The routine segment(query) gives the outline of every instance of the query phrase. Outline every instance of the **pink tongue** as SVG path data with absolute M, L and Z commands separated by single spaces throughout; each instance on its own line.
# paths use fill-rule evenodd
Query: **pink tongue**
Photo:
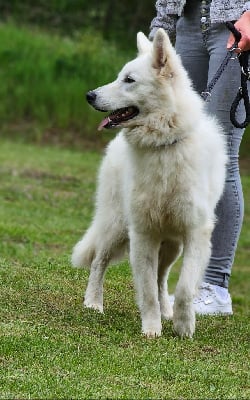
M 110 121 L 109 117 L 107 117 L 103 120 L 102 120 L 98 127 L 98 131 L 102 130 Z

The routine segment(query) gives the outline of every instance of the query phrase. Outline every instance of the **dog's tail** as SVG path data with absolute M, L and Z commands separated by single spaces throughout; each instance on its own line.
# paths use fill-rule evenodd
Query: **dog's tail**
M 91 226 L 89 229 L 83 237 L 75 246 L 72 253 L 71 259 L 73 267 L 81 268 L 82 267 L 90 268 L 92 262 L 95 257 L 96 253 L 96 252 L 94 231 Z

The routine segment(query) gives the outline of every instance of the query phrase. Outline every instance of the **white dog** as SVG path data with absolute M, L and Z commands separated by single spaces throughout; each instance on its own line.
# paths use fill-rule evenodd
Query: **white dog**
M 152 44 L 141 32 L 137 35 L 138 57 L 125 65 L 115 81 L 88 93 L 86 98 L 98 111 L 114 111 L 100 123 L 99 129 L 120 126 L 124 128 L 109 145 L 100 170 L 96 204 L 96 212 L 91 226 L 73 250 L 72 261 L 74 266 L 91 266 L 90 275 L 84 302 L 85 306 L 103 312 L 103 281 L 106 268 L 114 260 L 124 255 L 124 251 L 129 247 L 130 258 L 141 316 L 143 334 L 148 337 L 160 336 L 162 327 L 161 318 L 169 319 L 173 318 L 174 329 L 178 335 L 191 337 L 195 330 L 195 314 L 192 303 L 210 256 L 210 240 L 215 222 L 214 210 L 223 191 L 225 176 L 226 153 L 222 132 L 216 121 L 207 115 L 203 109 L 203 101 L 193 90 L 188 77 L 164 30 L 158 29 Z M 170 303 L 167 286 L 167 278 L 171 266 L 183 251 L 183 263 L 176 289 L 174 307 Z

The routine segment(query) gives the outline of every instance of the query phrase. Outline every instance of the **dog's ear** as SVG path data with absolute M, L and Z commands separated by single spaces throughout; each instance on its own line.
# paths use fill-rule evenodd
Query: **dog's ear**
M 142 32 L 138 32 L 137 35 L 137 44 L 138 52 L 141 56 L 141 54 L 149 52 L 152 48 L 152 44 L 149 40 Z
M 156 69 L 160 72 L 164 70 L 169 70 L 169 65 L 171 57 L 172 50 L 172 46 L 168 36 L 165 31 L 161 28 L 159 29 L 158 29 L 154 37 L 153 44 L 153 67 Z

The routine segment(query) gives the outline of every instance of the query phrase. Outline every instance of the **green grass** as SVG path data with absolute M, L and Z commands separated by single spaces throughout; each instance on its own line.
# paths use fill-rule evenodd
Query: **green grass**
M 233 297 L 234 317 L 198 317 L 196 334 L 192 340 L 181 340 L 173 335 L 171 322 L 164 322 L 163 337 L 156 340 L 146 340 L 140 336 L 140 318 L 134 300 L 134 292 L 130 267 L 126 261 L 108 271 L 105 286 L 105 314 L 101 315 L 91 311 L 82 309 L 82 299 L 88 276 L 88 271 L 71 269 L 69 259 L 72 247 L 90 223 L 93 206 L 96 173 L 101 157 L 100 153 L 42 147 L 44 148 L 1 140 L 0 165 L 0 286 L 0 399 L 69 399 L 111 398 L 132 399 L 246 399 L 250 398 L 249 383 L 249 306 L 250 210 L 248 201 L 250 194 L 250 171 L 245 168 L 242 178 L 246 202 L 244 223 L 231 280 L 231 293 Z M 174 269 L 171 279 L 171 289 L 177 280 L 177 269 Z

